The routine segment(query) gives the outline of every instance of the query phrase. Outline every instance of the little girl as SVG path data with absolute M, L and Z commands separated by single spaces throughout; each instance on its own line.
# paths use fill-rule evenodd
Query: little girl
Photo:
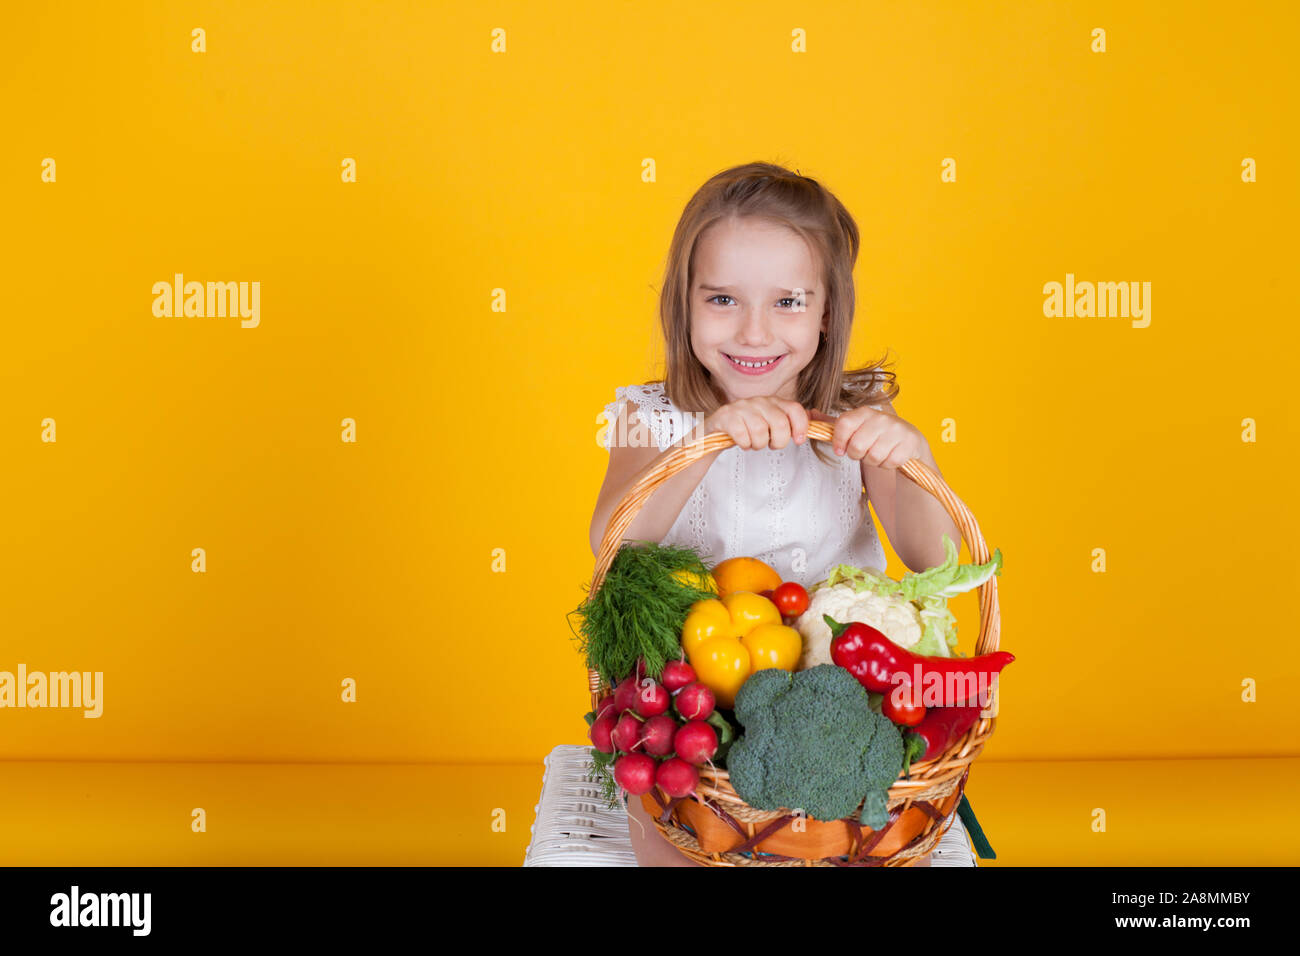
M 612 513 L 638 477 L 674 447 L 715 431 L 727 432 L 736 445 L 705 456 L 661 485 L 636 514 L 623 539 L 692 546 L 711 564 L 739 555 L 760 558 L 786 579 L 811 586 L 841 563 L 884 570 L 887 561 L 866 506 L 869 499 L 894 551 L 908 568 L 916 572 L 943 562 L 942 534 L 960 543 L 960 534 L 938 500 L 896 471 L 912 457 L 939 471 L 924 435 L 896 413 L 891 403 L 898 393 L 895 375 L 876 365 L 845 371 L 855 300 L 852 272 L 859 249 L 859 229 L 843 205 L 820 182 L 776 165 L 752 162 L 723 171 L 706 182 L 688 203 L 672 239 L 659 307 L 667 359 L 664 380 L 621 387 L 606 411 L 609 465 L 590 524 L 592 551 L 597 552 Z M 694 865 L 659 835 L 636 797 L 628 800 L 630 832 L 640 865 Z M 831 445 L 806 439 L 811 420 L 834 422 Z

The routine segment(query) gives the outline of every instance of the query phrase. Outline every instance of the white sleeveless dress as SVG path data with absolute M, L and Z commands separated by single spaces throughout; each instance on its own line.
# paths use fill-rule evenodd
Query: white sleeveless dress
M 661 543 L 694 547 L 709 565 L 736 556 L 756 557 L 773 567 L 784 580 L 794 580 L 807 587 L 824 580 L 837 563 L 886 570 L 886 560 L 864 492 L 859 461 L 832 454 L 835 464 L 827 467 L 817 459 L 809 442 L 797 445 L 792 441 L 782 449 L 745 450 L 734 445 L 718 455 Z M 695 428 L 699 416 L 679 411 L 668 398 L 661 383 L 617 387 L 615 401 L 606 406 L 605 448 L 610 447 L 620 404 L 631 401 L 661 452 Z

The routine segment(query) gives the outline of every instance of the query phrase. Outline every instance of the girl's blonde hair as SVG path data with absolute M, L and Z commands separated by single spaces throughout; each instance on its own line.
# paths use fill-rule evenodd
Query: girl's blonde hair
M 699 236 L 711 225 L 727 218 L 761 218 L 784 225 L 804 238 L 820 265 L 826 289 L 826 329 L 813 360 L 798 374 L 797 402 L 833 416 L 864 404 L 895 400 L 899 390 L 894 371 L 884 369 L 883 358 L 860 369 L 844 370 L 856 302 L 852 272 L 860 246 L 859 232 L 853 218 L 834 195 L 814 179 L 771 163 L 755 162 L 726 169 L 709 179 L 689 201 L 678 223 L 669 250 L 660 303 L 660 318 L 666 345 L 664 387 L 667 397 L 679 410 L 708 414 L 726 402 L 726 397 L 692 351 L 690 329 L 690 292 L 694 279 L 694 253 Z M 816 441 L 813 450 L 822 462 L 831 466 L 836 460 Z

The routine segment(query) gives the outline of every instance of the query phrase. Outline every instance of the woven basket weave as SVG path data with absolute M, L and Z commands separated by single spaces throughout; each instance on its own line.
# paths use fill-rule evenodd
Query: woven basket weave
M 691 860 L 710 866 L 908 866 L 931 851 L 952 819 L 973 762 L 992 733 L 997 711 L 997 685 L 994 681 L 987 712 L 938 758 L 913 764 L 908 779 L 900 779 L 889 789 L 889 823 L 877 832 L 848 818 L 828 823 L 794 816 L 787 807 L 773 812 L 750 807 L 734 792 L 725 769 L 702 767 L 695 795 L 668 800 L 657 787 L 640 799 L 661 834 Z M 591 594 L 600 586 L 635 515 L 659 485 L 707 454 L 730 447 L 735 443 L 725 432 L 716 432 L 675 448 L 642 474 L 612 514 L 597 555 Z M 974 515 L 937 474 L 918 459 L 910 459 L 899 471 L 939 500 L 958 527 L 975 564 L 986 564 L 991 556 Z M 998 650 L 1000 622 L 996 574 L 978 588 L 980 623 L 975 652 L 978 656 Z M 587 671 L 593 711 L 608 692 L 598 673 Z M 833 422 L 811 421 L 807 439 L 832 440 Z

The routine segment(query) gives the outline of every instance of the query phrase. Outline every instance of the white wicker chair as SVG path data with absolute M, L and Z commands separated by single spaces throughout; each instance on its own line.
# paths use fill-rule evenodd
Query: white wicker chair
M 627 813 L 622 809 L 609 810 L 600 795 L 600 785 L 590 780 L 591 765 L 588 746 L 559 745 L 546 757 L 541 796 L 535 808 L 536 817 L 531 829 L 531 841 L 525 853 L 524 866 L 637 866 L 629 837 Z M 931 866 L 976 867 L 976 860 L 960 818 L 956 817 L 931 854 Z

